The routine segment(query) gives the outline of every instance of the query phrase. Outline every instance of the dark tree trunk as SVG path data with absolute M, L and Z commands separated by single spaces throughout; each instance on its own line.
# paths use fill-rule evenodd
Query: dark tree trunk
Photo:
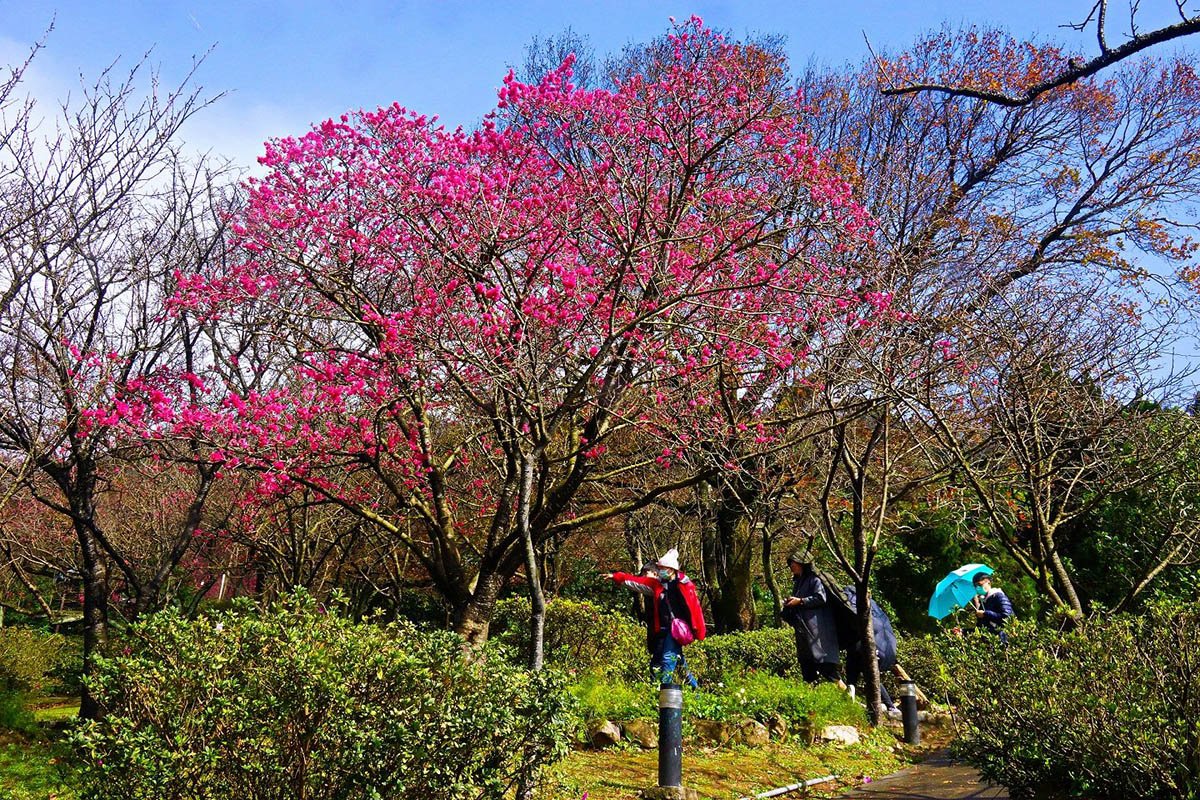
M 107 642 L 108 618 L 108 587 L 107 574 L 97 546 L 85 524 L 77 520 L 74 525 L 81 550 L 83 569 L 82 579 L 84 624 L 83 629 L 83 677 L 90 676 L 93 672 L 95 656 L 102 652 Z M 84 719 L 98 719 L 102 711 L 85 683 L 81 700 L 80 717 Z
M 856 614 L 862 646 L 864 691 L 869 721 L 872 726 L 876 726 L 880 723 L 879 708 L 881 700 L 881 678 L 878 659 L 876 655 L 877 649 L 874 636 L 869 590 L 866 585 L 856 585 Z
M 537 555 L 530 523 L 530 509 L 533 479 L 533 455 L 524 455 L 521 464 L 521 483 L 518 498 L 518 526 L 521 532 L 525 553 L 525 564 L 531 601 L 529 666 L 531 670 L 539 672 L 542 668 L 544 659 L 544 639 L 545 601 L 539 576 Z
M 740 499 L 730 497 L 723 500 L 717 512 L 715 542 L 717 549 L 715 556 L 718 583 L 713 597 L 712 608 L 715 627 L 720 633 L 755 629 L 757 621 L 753 592 L 755 535 Z

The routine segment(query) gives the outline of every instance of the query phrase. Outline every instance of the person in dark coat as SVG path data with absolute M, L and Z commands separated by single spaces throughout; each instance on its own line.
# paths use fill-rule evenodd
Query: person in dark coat
M 1007 641 L 1003 629 L 1008 620 L 1016 615 L 1010 600 L 1001 589 L 993 587 L 990 575 L 977 574 L 973 580 L 977 596 L 975 614 L 981 628 L 1000 637 L 1002 641 Z
M 795 628 L 797 655 L 804 680 L 816 684 L 822 680 L 840 683 L 839 672 L 840 657 L 837 629 L 832 609 L 829 605 L 825 587 L 810 562 L 797 554 L 788 556 L 788 564 L 793 576 L 792 594 L 783 603 L 782 619 Z
M 848 628 L 840 640 L 843 647 L 847 650 L 846 665 L 846 683 L 856 686 L 867 668 L 862 639 L 858 632 L 857 615 L 857 597 L 855 587 L 847 586 L 842 590 L 853 614 L 848 621 Z M 892 669 L 897 662 L 897 642 L 890 620 L 879 605 L 871 598 L 870 605 L 872 621 L 872 629 L 880 673 Z M 880 699 L 887 713 L 898 713 L 893 701 L 885 686 L 880 683 Z M 842 620 L 839 620 L 839 633 L 843 630 Z

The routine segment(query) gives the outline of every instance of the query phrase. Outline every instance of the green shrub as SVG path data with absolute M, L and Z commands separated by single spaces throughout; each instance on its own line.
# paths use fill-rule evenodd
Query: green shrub
M 60 664 L 69 649 L 65 638 L 60 635 L 47 633 L 26 627 L 0 627 L 0 688 L 30 692 L 39 692 L 45 687 L 48 675 Z
M 645 628 L 627 616 L 584 601 L 557 598 L 547 604 L 544 632 L 544 657 L 547 664 L 572 674 L 596 674 L 632 681 L 648 678 L 649 657 L 645 645 Z M 528 659 L 530 606 L 527 598 L 513 597 L 500 601 L 493 616 L 491 635 L 493 639 L 512 649 L 515 658 L 524 664 Z
M 82 693 L 83 653 L 82 636 L 63 636 L 63 645 L 55 662 L 46 674 L 42 690 L 42 694 L 78 696 Z
M 28 732 L 32 731 L 34 727 L 34 717 L 26 705 L 23 693 L 17 690 L 0 688 L 0 730 Z
M 530 674 L 486 653 L 469 661 L 460 639 L 449 633 L 422 631 L 406 623 L 387 626 L 357 623 L 319 610 L 311 599 L 300 594 L 257 614 L 246 606 L 189 622 L 172 611 L 154 615 L 132 627 L 124 653 L 100 660 L 89 683 L 107 714 L 101 722 L 81 723 L 73 738 L 84 759 L 81 798 L 176 798 L 183 800 L 236 797 L 257 800 L 357 798 L 374 800 L 420 798 L 502 798 L 535 781 L 542 767 L 564 754 L 574 722 L 571 698 L 554 672 Z
M 958 751 L 989 779 L 1007 785 L 1015 798 L 1045 795 L 1140 798 L 1195 798 L 1200 795 L 1200 680 L 1200 616 L 1194 611 L 1158 610 L 1145 617 L 1092 621 L 1086 628 L 1068 632 L 1041 630 L 1029 624 L 1015 624 L 1009 629 L 1007 646 L 992 636 L 978 635 L 944 640 L 938 673 L 946 691 L 956 700 L 969 730 L 958 741 Z
M 688 646 L 684 652 L 692 670 L 702 682 L 709 683 L 727 681 L 758 672 L 784 676 L 796 668 L 796 652 L 794 634 L 792 628 L 764 628 L 754 631 L 716 635 Z

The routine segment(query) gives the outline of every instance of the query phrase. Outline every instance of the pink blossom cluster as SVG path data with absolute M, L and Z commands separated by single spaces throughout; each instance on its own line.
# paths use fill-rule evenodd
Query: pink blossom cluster
M 783 386 L 802 384 L 812 346 L 888 313 L 889 296 L 859 291 L 865 277 L 829 263 L 871 243 L 872 222 L 807 136 L 805 102 L 752 49 L 725 41 L 694 18 L 672 32 L 670 57 L 610 88 L 583 90 L 572 86 L 572 58 L 534 85 L 506 76 L 495 109 L 475 131 L 451 130 L 396 105 L 325 121 L 301 137 L 272 140 L 260 160 L 268 174 L 248 183 L 248 205 L 233 223 L 233 243 L 241 256 L 224 274 L 178 275 L 174 308 L 200 315 L 216 326 L 249 326 L 287 356 L 292 368 L 272 387 L 240 392 L 218 378 L 184 375 L 136 385 L 97 421 L 203 433 L 222 468 L 248 468 L 261 473 L 260 493 L 271 498 L 302 485 L 362 503 L 430 502 L 451 483 L 447 507 L 482 519 L 512 499 L 493 496 L 504 482 L 489 477 L 527 447 L 551 453 L 568 473 L 579 463 L 624 458 L 609 437 L 634 427 L 661 443 L 660 467 L 669 468 L 710 440 L 771 443 L 770 408 Z

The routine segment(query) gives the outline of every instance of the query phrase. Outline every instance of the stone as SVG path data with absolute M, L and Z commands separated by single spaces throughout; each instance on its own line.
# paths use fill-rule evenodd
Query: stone
M 609 720 L 599 719 L 587 722 L 588 740 L 592 747 L 599 749 L 615 745 L 621 740 L 621 729 L 617 724 Z
M 929 710 L 922 721 L 929 726 L 942 728 L 952 726 L 953 722 L 949 713 L 941 710 Z
M 682 787 L 652 787 L 641 792 L 641 797 L 645 800 L 699 800 L 699 796 L 697 791 L 693 789 Z
M 625 722 L 622 726 L 624 738 L 633 742 L 643 749 L 657 749 L 659 740 L 657 722 L 644 719 L 636 719 Z
M 820 733 L 819 738 L 823 740 L 833 742 L 845 746 L 849 746 L 858 745 L 860 738 L 858 731 L 855 727 L 846 725 L 828 725 L 823 728 Z
M 697 737 L 706 742 L 718 746 L 726 744 L 732 737 L 734 732 L 728 723 L 702 719 L 692 721 Z
M 762 747 L 768 745 L 770 738 L 768 728 L 758 721 L 748 718 L 743 718 L 736 723 L 735 741 L 739 744 L 749 747 Z
M 782 740 L 786 738 L 788 733 L 788 728 L 786 720 L 778 713 L 773 713 L 768 717 L 767 724 L 768 731 L 771 737 L 775 739 Z

